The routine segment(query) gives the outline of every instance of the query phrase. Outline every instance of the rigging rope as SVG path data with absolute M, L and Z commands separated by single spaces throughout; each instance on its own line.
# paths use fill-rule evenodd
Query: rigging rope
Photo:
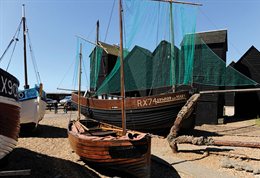
M 8 64 L 6 68 L 6 71 L 8 71 L 9 66 L 11 62 L 12 56 L 13 58 L 14 51 L 16 47 L 17 42 L 19 41 L 17 37 L 15 40 L 15 43 L 10 57 Z M 14 40 L 14 39 L 13 38 L 13 40 Z
M 84 72 L 86 79 L 88 85 L 89 81 L 88 76 L 86 70 L 87 72 L 85 65 L 84 61 L 83 63 L 82 61 L 83 67 L 83 71 L 86 71 Z
M 217 25 L 208 17 L 210 16 L 207 16 L 205 12 L 199 7 L 198 10 L 199 8 L 199 13 L 200 11 L 202 15 L 206 17 L 205 18 L 209 21 L 209 24 L 210 22 L 212 26 L 213 25 L 215 29 L 219 29 Z M 240 56 L 242 55 L 242 52 L 236 47 L 232 41 L 231 42 L 229 38 L 229 42 L 231 45 Z
M 109 20 L 107 30 L 106 28 L 106 32 L 104 42 L 106 42 L 108 31 L 110 26 L 113 13 L 115 5 L 115 0 L 114 0 L 111 12 Z
M 21 27 L 22 21 L 21 19 L 19 26 L 18 24 L 18 27 L 13 37 L 7 47 L 4 52 L 0 58 L 0 62 L 1 62 L 6 53 L 14 41 L 15 41 L 15 45 L 12 52 L 11 57 L 9 60 L 8 66 L 9 66 L 11 60 L 14 52 L 15 47 L 19 37 Z M 8 69 L 8 67 L 6 68 Z
M 31 58 L 33 65 L 36 77 L 37 83 L 37 84 L 41 83 L 41 80 L 37 65 L 34 53 L 32 48 L 32 44 L 31 42 L 29 33 L 27 25 L 26 26 L 26 30 L 28 35 L 26 36 L 28 36 L 29 46 L 30 50 Z
M 62 79 L 57 88 L 61 88 L 60 87 L 66 76 L 69 72 L 71 68 L 74 63 L 74 61 L 72 61 L 72 62 L 67 70 L 64 75 Z

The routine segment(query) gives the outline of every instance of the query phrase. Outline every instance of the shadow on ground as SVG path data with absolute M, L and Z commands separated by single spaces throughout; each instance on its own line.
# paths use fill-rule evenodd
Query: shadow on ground
M 201 149 L 185 150 L 178 150 L 179 153 L 193 153 L 201 155 L 201 157 L 193 159 L 188 159 L 172 163 L 171 165 L 173 166 L 174 165 L 186 162 L 189 162 L 201 160 L 205 158 L 209 155 L 208 153 L 210 152 L 211 153 L 228 152 L 234 149 L 220 148 L 204 148 L 206 149 Z
M 151 158 L 151 178 L 161 178 L 159 177 L 165 178 L 163 177 L 172 178 L 180 178 L 180 176 L 176 170 L 167 162 L 156 156 L 152 155 Z M 104 167 L 98 167 L 93 164 L 87 163 L 86 162 L 87 166 L 88 166 L 94 169 L 101 174 L 109 177 L 113 177 L 128 178 L 134 178 L 131 175 L 118 172 L 119 171 L 105 169 Z
M 34 152 L 27 149 L 19 148 L 17 148 L 13 150 L 13 152 L 9 155 L 8 160 L 9 161 L 5 164 L 4 168 L 1 168 L 1 171 L 20 170 L 31 169 L 31 175 L 29 176 L 20 176 L 22 178 L 26 177 L 35 178 L 72 178 L 70 177 L 77 178 L 81 178 L 85 177 L 92 178 L 100 178 L 100 176 L 91 170 L 86 168 L 85 166 L 75 163 L 71 161 L 53 157 Z M 19 178 L 19 176 L 14 177 Z
M 160 158 L 156 156 L 152 155 L 151 162 L 151 178 L 161 178 L 165 177 L 170 178 L 180 178 L 180 176 L 176 170 L 175 171 L 174 167 L 167 162 Z
M 216 132 L 213 132 L 201 130 L 199 130 L 195 129 L 191 131 L 189 135 L 191 135 L 197 137 L 203 136 L 206 137 L 210 137 L 217 136 L 215 137 L 219 136 L 223 136 L 223 135 Z
M 37 129 L 35 131 L 31 132 L 26 132 L 24 131 L 20 133 L 19 137 L 30 137 L 47 138 L 68 138 L 67 131 L 65 128 L 61 128 L 53 126 L 45 125 L 38 125 Z

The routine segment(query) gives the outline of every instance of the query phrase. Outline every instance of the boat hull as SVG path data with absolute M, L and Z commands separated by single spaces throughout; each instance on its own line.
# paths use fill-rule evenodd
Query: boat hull
M 189 92 L 175 92 L 177 93 L 164 94 L 148 97 L 140 97 L 126 98 L 125 102 L 126 118 L 126 124 L 128 129 L 149 132 L 162 130 L 166 128 L 170 128 L 174 123 L 176 117 L 178 113 L 189 98 Z M 105 99 L 87 98 L 81 97 L 81 111 L 84 115 L 92 118 L 99 121 L 111 124 L 118 126 L 121 126 L 121 100 L 109 99 Z M 72 101 L 76 104 L 78 100 L 76 94 L 72 94 Z M 188 126 L 192 124 L 186 124 Z
M 73 150 L 80 156 L 82 160 L 99 168 L 103 168 L 114 171 L 126 173 L 133 176 L 138 177 L 150 177 L 150 168 L 151 146 L 151 138 L 147 134 L 143 134 L 140 138 L 133 139 L 125 138 L 105 137 L 101 137 L 89 135 L 87 136 L 83 134 L 75 133 L 72 128 L 72 123 L 69 124 L 68 131 L 68 136 L 70 144 Z
M 19 133 L 20 125 L 20 121 L 19 119 L 20 115 L 20 105 L 18 101 L 17 100 L 17 92 L 19 85 L 19 81 L 14 77 L 5 71 L 4 72 L 1 68 L 0 71 L 0 79 L 1 77 L 0 84 L 0 161 L 2 160 L 14 149 L 17 144 Z
M 21 115 L 20 119 L 21 127 L 24 128 L 35 129 L 40 121 L 42 120 L 45 114 L 46 107 L 47 103 L 42 99 L 38 95 L 38 97 L 27 99 L 29 100 L 25 100 L 21 101 Z

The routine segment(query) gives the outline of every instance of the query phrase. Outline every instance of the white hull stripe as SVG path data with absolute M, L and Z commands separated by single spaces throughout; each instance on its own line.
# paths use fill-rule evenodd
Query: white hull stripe
M 17 141 L 13 139 L 6 137 L 2 135 L 0 135 L 0 159 L 1 159 L 13 150 L 17 144 Z
M 14 105 L 18 107 L 22 107 L 21 106 L 19 102 L 14 100 L 14 99 L 2 96 L 0 96 L 0 102 L 3 103 L 11 105 Z

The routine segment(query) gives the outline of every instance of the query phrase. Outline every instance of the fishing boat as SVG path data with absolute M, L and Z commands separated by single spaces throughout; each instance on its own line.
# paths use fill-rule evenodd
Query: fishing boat
M 26 23 L 25 10 L 25 5 L 23 5 L 23 16 L 22 18 L 23 30 L 24 58 L 24 75 L 25 79 L 24 86 L 24 90 L 19 90 L 18 96 L 21 104 L 21 112 L 20 117 L 21 131 L 24 132 L 30 132 L 36 129 L 38 125 L 38 123 L 42 120 L 44 116 L 47 103 L 46 102 L 46 95 L 44 90 L 43 89 L 43 84 L 41 83 L 37 84 L 33 87 L 30 88 L 29 83 L 28 85 L 27 64 L 27 53 L 26 49 L 27 45 L 26 43 L 27 35 L 28 31 Z M 40 72 L 36 72 L 36 76 L 40 81 L 39 73 Z M 30 49 L 32 49 L 31 46 L 30 44 Z
M 89 164 L 99 168 L 116 172 L 117 175 L 126 174 L 136 177 L 150 177 L 151 148 L 151 138 L 149 134 L 134 131 L 126 130 L 124 99 L 124 65 L 121 65 L 121 97 L 120 101 L 121 105 L 121 120 L 122 128 L 90 119 L 80 120 L 81 108 L 81 100 L 78 98 L 78 116 L 76 121 L 70 121 L 68 127 L 68 136 L 71 147 L 81 158 L 81 159 Z M 120 11 L 120 48 L 121 64 L 123 64 L 123 52 L 122 19 L 121 10 Z M 79 75 L 79 82 L 78 97 L 80 97 L 81 73 L 81 55 L 82 47 L 80 50 Z M 121 0 L 119 2 L 119 9 L 123 9 L 122 8 Z
M 0 86 L 0 163 L 14 148 L 17 144 L 18 140 L 20 125 L 19 126 L 20 122 L 19 120 L 20 116 L 20 105 L 18 101 L 18 95 L 17 90 L 18 92 L 19 83 L 18 79 L 17 79 L 9 73 L 5 71 L 2 69 L 0 69 L 0 75 L 1 79 Z
M 70 144 L 75 153 L 80 156 L 81 160 L 87 163 L 100 169 L 106 169 L 112 171 L 117 171 L 117 173 L 122 174 L 126 173 L 133 176 L 138 177 L 150 177 L 151 139 L 147 134 L 134 131 L 127 131 L 126 135 L 122 135 L 123 131 L 122 128 L 117 127 L 113 126 L 90 119 L 86 119 L 88 120 L 71 121 L 68 128 L 68 136 Z
M 189 91 L 182 91 L 180 92 L 172 92 L 164 94 L 144 97 L 129 97 L 125 99 L 126 115 L 127 118 L 126 123 L 129 128 L 134 130 L 150 132 L 159 131 L 168 128 L 172 125 L 179 111 L 186 102 L 190 96 Z M 82 109 L 82 114 L 93 119 L 103 122 L 118 126 L 120 125 L 121 111 L 121 101 L 114 96 L 108 96 L 101 99 L 94 97 L 87 97 L 81 96 L 80 101 Z M 78 96 L 76 93 L 72 93 L 72 100 L 75 104 L 78 100 Z M 188 128 L 193 128 L 193 123 L 187 123 Z
M 174 74 L 174 69 L 169 69 L 174 67 L 169 59 L 174 55 L 173 38 L 171 42 L 163 40 L 157 46 L 153 52 L 136 45 L 128 54 L 125 58 L 124 62 L 127 67 L 126 71 L 131 71 L 131 75 L 125 75 L 126 95 L 125 101 L 126 123 L 127 127 L 130 129 L 147 132 L 155 132 L 170 128 L 179 111 L 189 98 L 191 93 L 190 87 L 183 88 L 176 85 L 172 85 L 169 81 L 173 81 L 175 77 Z M 96 46 L 90 56 L 90 62 L 94 61 L 95 56 L 101 56 L 101 62 L 96 65 L 89 64 L 92 68 L 89 70 L 94 72 L 97 77 L 90 75 L 91 76 L 90 80 L 95 80 L 95 86 L 91 88 L 85 95 L 80 97 L 81 110 L 84 115 L 99 121 L 119 126 L 121 122 L 121 102 L 118 90 L 112 91 L 112 89 L 120 85 L 115 82 L 115 78 L 119 80 L 119 70 L 116 61 L 118 57 L 118 46 L 114 45 L 110 45 L 100 41 L 97 39 Z M 194 119 L 184 121 L 188 123 L 183 124 L 182 128 L 187 130 L 194 128 L 195 123 Z M 78 102 L 78 97 L 77 93 L 72 93 L 72 101 L 75 106 Z M 179 3 L 175 1 L 167 1 L 162 1 L 162 3 L 168 2 L 171 8 L 173 3 Z M 156 73 L 157 68 L 159 68 L 164 65 L 166 69 L 161 69 L 160 74 Z M 153 61 L 160 61 L 153 64 L 152 64 Z M 96 71 L 96 70 L 100 65 L 100 70 Z M 191 5 L 196 5 L 198 4 L 187 3 Z M 108 91 L 102 90 L 104 87 Z M 101 51 L 98 55 L 98 51 Z

